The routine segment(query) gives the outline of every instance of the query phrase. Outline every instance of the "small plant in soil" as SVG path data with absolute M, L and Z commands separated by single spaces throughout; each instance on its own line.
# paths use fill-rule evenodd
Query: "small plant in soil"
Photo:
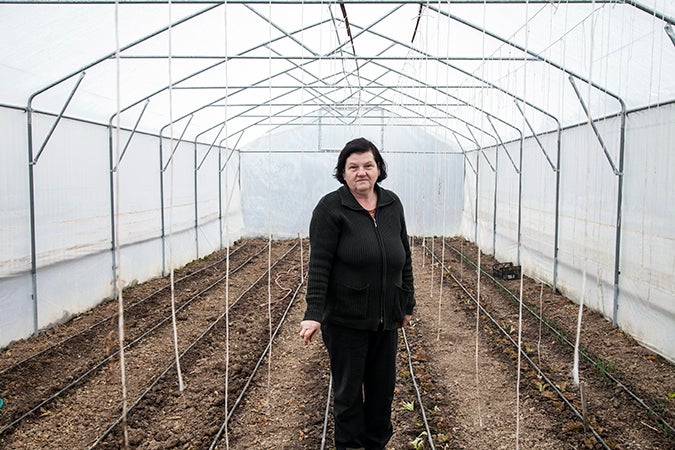
M 427 434 L 426 432 L 422 432 L 413 440 L 410 443 L 413 449 L 418 450 L 420 450 L 424 448 L 425 440 L 425 438 Z

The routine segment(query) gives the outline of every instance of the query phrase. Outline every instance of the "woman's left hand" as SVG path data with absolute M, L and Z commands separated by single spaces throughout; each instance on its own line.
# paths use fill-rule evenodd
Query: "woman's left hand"
M 321 327 L 321 323 L 317 321 L 309 320 L 302 320 L 300 326 L 301 324 L 301 330 L 299 334 L 302 339 L 304 344 L 306 345 L 310 343 L 313 337 L 317 331 L 320 331 Z
M 412 315 L 405 315 L 401 321 L 399 325 L 399 327 L 404 327 L 408 325 L 412 318 Z

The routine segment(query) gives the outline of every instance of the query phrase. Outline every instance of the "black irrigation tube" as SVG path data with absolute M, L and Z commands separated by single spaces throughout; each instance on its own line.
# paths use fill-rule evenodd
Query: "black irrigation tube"
M 331 399 L 332 386 L 333 380 L 332 375 L 330 375 L 327 396 L 322 432 L 322 436 L 320 450 L 324 450 L 326 445 L 329 419 Z
M 263 279 L 268 273 L 271 268 L 274 267 L 288 255 L 298 244 L 295 244 L 259 277 L 233 302 L 229 305 L 229 309 L 219 315 L 212 324 L 184 350 L 180 354 L 179 358 L 183 358 L 191 349 L 212 331 L 215 327 L 225 316 L 228 311 L 235 305 Z M 127 413 L 131 412 L 150 392 L 176 364 L 175 359 L 148 387 L 127 409 Z M 89 446 L 90 450 L 94 448 L 102 442 L 122 421 L 122 416 L 118 417 L 94 443 Z M 209 290 L 216 285 L 214 284 L 209 287 Z M 200 295 L 204 292 L 200 292 L 195 297 Z M 218 281 L 223 281 L 224 277 Z
M 609 372 L 605 370 L 601 373 L 622 389 L 645 409 L 646 409 L 650 416 L 656 419 L 663 425 L 669 429 L 671 433 L 675 433 L 675 428 L 648 405 L 636 394 L 630 390 L 627 386 Z M 534 317 L 543 324 L 565 343 L 572 348 L 576 347 L 562 332 L 550 324 L 523 302 L 523 308 Z M 520 303 L 519 299 L 504 285 L 490 274 L 481 268 L 481 273 L 485 275 L 502 290 L 506 292 L 512 301 L 517 305 Z M 475 268 L 477 268 L 477 264 L 459 250 L 446 242 L 445 245 L 458 254 L 462 259 L 467 261 Z M 599 367 L 599 363 L 580 348 L 578 353 L 591 364 L 595 367 Z
M 426 415 L 422 400 L 420 391 L 415 376 L 412 363 L 412 355 L 406 333 L 404 328 L 401 328 L 403 337 L 405 344 L 408 357 L 408 364 L 410 373 L 414 388 L 415 389 L 420 408 L 421 413 L 427 434 L 428 441 L 430 445 L 431 450 L 435 450 L 432 435 Z
M 420 408 L 421 413 L 427 434 L 428 441 L 430 445 L 431 450 L 435 450 L 432 435 L 423 405 L 419 387 L 416 381 L 412 363 L 412 355 L 406 333 L 404 328 L 401 328 L 403 339 L 405 343 L 409 370 Z M 325 411 L 320 450 L 324 450 L 325 448 L 327 431 L 329 419 L 332 384 L 333 380 L 331 375 L 329 382 L 326 407 Z
M 555 391 L 558 396 L 571 410 L 588 428 L 593 434 L 599 443 L 607 450 L 612 450 L 594 428 L 564 395 L 558 388 L 553 381 L 549 379 L 543 371 L 518 345 L 518 344 L 511 336 L 487 311 L 467 289 L 450 271 L 443 261 L 425 245 L 423 244 L 424 250 L 428 252 L 434 259 L 440 263 L 443 269 L 463 291 L 477 306 L 479 309 L 492 323 L 512 344 L 517 350 L 529 363 L 552 389 Z
M 213 440 L 209 448 L 209 450 L 215 449 L 232 416 L 243 398 L 265 357 L 268 353 L 272 345 L 272 343 L 281 327 L 284 323 L 289 311 L 295 300 L 304 282 L 303 280 L 297 287 L 279 322 L 266 347 L 263 351 L 255 366 L 249 376 L 238 397 L 229 412 L 226 418 Z
M 22 365 L 33 359 L 46 353 L 94 329 L 115 318 L 117 314 L 113 314 L 93 324 L 87 328 L 54 344 L 7 367 L 0 370 L 0 375 L 1 375 Z M 125 310 L 126 311 L 139 305 L 152 298 L 170 287 L 170 284 L 159 289 L 140 300 L 128 306 Z M 226 259 L 224 258 L 176 280 L 175 280 L 174 284 L 185 280 L 224 261 Z M 230 256 L 245 247 L 245 243 L 233 251 Z M 267 247 L 265 246 L 259 253 Z M 2 432 L 0 429 L 0 435 Z
M 119 354 L 119 350 L 116 350 L 105 358 L 97 363 L 73 381 L 46 399 L 0 430 L 0 436 L 8 430 L 12 428 L 25 419 L 44 406 L 48 404 L 87 378 L 112 359 Z M 172 315 L 170 314 L 138 337 L 124 346 L 125 350 L 130 348 L 135 345 L 162 325 L 171 319 Z M 176 313 L 179 312 L 203 294 L 213 288 L 224 280 L 225 276 L 221 278 L 196 294 L 189 299 L 182 305 L 176 309 Z M 239 270 L 267 247 L 265 247 L 256 254 L 250 257 L 239 266 L 229 273 L 233 273 Z

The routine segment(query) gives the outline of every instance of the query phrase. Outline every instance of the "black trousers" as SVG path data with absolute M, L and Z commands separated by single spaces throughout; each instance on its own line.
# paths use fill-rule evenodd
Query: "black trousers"
M 357 330 L 324 322 L 321 327 L 323 339 L 329 354 L 333 382 L 334 400 L 335 444 L 337 448 L 349 447 L 354 448 L 364 447 L 369 450 L 384 449 L 392 434 L 391 409 L 395 386 L 398 330 L 376 331 L 367 331 Z

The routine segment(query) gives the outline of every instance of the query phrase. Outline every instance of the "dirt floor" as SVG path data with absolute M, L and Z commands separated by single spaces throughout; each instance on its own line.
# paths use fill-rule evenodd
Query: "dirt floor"
M 283 241 L 241 240 L 231 248 L 194 262 L 176 272 L 174 295 L 163 277 L 124 290 L 124 369 L 127 416 L 122 417 L 123 395 L 118 333 L 117 301 L 111 301 L 33 337 L 5 347 L 0 354 L 0 448 L 16 449 L 122 448 L 125 435 L 131 449 L 332 449 L 332 419 L 326 413 L 330 398 L 328 362 L 320 339 L 305 347 L 297 334 L 304 309 L 304 278 L 308 256 L 307 242 Z M 523 281 L 523 314 L 509 289 L 518 299 L 521 280 L 500 280 L 498 286 L 488 276 L 495 261 L 485 254 L 480 257 L 487 274 L 480 277 L 480 297 L 473 260 L 477 260 L 477 248 L 460 239 L 415 239 L 413 250 L 417 306 L 413 322 L 400 333 L 398 380 L 392 414 L 395 430 L 387 450 L 422 449 L 440 449 L 675 449 L 675 367 L 637 343 L 598 314 L 584 309 L 580 343 L 579 386 L 572 378 L 578 305 L 526 277 Z M 176 353 L 180 354 L 180 371 L 176 364 Z M 458 249 L 470 259 L 460 259 Z M 170 312 L 173 298 L 175 320 Z

